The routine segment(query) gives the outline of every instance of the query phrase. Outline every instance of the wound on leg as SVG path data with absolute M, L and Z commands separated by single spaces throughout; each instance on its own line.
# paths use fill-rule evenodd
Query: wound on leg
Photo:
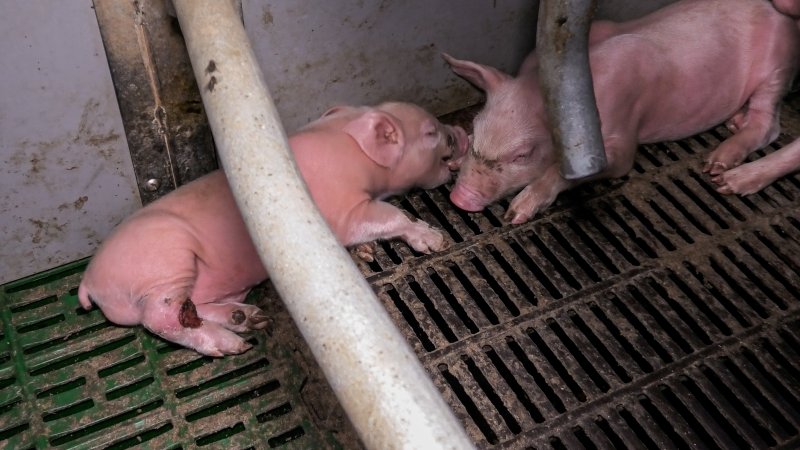
M 178 319 L 181 325 L 186 328 L 197 328 L 202 325 L 202 321 L 197 314 L 197 311 L 195 306 L 191 300 L 187 298 L 181 306 Z
M 237 309 L 233 311 L 231 315 L 231 319 L 233 324 L 238 325 L 244 322 L 246 318 L 246 314 L 242 311 Z

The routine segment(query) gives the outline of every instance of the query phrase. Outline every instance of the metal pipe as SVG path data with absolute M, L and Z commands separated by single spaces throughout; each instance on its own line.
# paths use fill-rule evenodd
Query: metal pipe
M 239 17 L 230 1 L 208 0 L 173 0 L 221 160 L 244 220 L 274 284 L 365 445 L 372 449 L 468 449 L 473 447 L 463 428 L 439 393 L 407 342 L 397 329 L 347 252 L 339 244 L 316 209 L 291 155 L 286 136 Z
M 588 40 L 590 23 L 594 13 L 595 0 L 541 0 L 537 29 L 537 52 L 539 56 L 539 77 L 547 111 L 553 131 L 554 144 L 561 154 L 561 174 L 566 179 L 581 179 L 598 173 L 608 167 L 600 127 L 588 57 Z

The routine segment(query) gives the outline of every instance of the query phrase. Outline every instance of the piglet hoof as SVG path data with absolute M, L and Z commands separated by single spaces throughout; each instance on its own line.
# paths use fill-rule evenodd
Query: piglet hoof
M 745 118 L 744 114 L 738 114 L 733 117 L 724 123 L 726 127 L 732 134 L 738 133 L 744 126 L 744 122 Z
M 554 201 L 558 193 L 564 188 L 556 189 L 550 186 L 544 189 L 537 185 L 533 184 L 527 186 L 518 194 L 512 200 L 504 217 L 508 221 L 513 224 L 521 224 L 526 222 L 533 218 L 538 212 L 542 211 L 551 205 Z
M 253 346 L 236 335 L 236 339 L 229 340 L 230 342 L 226 341 L 209 343 L 208 345 L 195 348 L 196 351 L 203 354 L 214 357 L 223 357 L 227 355 L 235 355 L 244 353 L 252 348 Z
M 718 161 L 713 161 L 709 160 L 704 163 L 703 172 L 713 176 L 719 175 L 729 169 L 726 164 Z
M 422 221 L 416 221 L 414 226 L 405 237 L 406 241 L 415 251 L 426 254 L 444 250 L 447 246 L 444 236 L 441 232 L 431 227 L 426 223 Z
M 245 332 L 253 330 L 261 330 L 267 327 L 269 318 L 261 309 L 253 305 L 237 303 L 224 304 L 223 308 L 230 308 L 228 318 L 220 317 L 225 320 L 218 320 L 217 323 L 230 330 L 237 332 Z M 213 320 L 219 318 L 217 317 L 208 320 Z
M 269 317 L 260 310 L 248 318 L 248 325 L 251 330 L 261 330 L 266 328 L 269 324 Z
M 354 251 L 356 256 L 363 261 L 368 262 L 373 262 L 376 251 L 376 247 L 374 242 L 365 243 L 359 244 L 355 247 Z
M 235 332 L 241 333 L 253 330 L 261 330 L 267 327 L 269 318 L 261 309 L 254 305 L 234 302 L 216 302 L 196 305 L 197 314 L 204 322 L 213 323 Z
M 504 215 L 504 219 L 512 224 L 521 224 L 527 222 L 534 214 L 527 214 L 523 213 L 511 208 L 509 208 Z

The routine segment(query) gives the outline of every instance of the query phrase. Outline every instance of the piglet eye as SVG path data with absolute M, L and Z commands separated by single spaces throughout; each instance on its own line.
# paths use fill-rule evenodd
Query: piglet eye
M 532 152 L 523 152 L 515 155 L 512 160 L 512 163 L 518 163 L 522 162 L 530 157 Z
M 451 135 L 448 134 L 447 137 L 447 146 L 452 149 L 453 148 L 455 147 L 455 138 Z

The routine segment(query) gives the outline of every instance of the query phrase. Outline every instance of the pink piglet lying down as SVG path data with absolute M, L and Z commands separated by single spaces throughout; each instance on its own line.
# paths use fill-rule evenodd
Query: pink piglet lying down
M 255 306 L 242 303 L 249 290 L 267 277 L 235 203 L 224 173 L 218 170 L 185 185 L 135 213 L 121 223 L 103 243 L 89 264 L 79 288 L 79 301 L 86 310 L 96 303 L 110 321 L 122 325 L 142 325 L 159 336 L 211 356 L 242 353 L 252 347 L 235 333 L 265 328 L 267 316 Z M 447 182 L 465 154 L 468 146 L 467 135 L 462 128 L 445 125 L 421 108 L 407 103 L 386 103 L 373 107 L 338 106 L 290 136 L 289 142 L 302 175 L 318 208 L 341 243 L 347 247 L 380 239 L 401 238 L 418 251 L 426 253 L 443 249 L 445 242 L 442 234 L 424 222 L 411 220 L 400 210 L 381 199 L 415 187 L 432 188 Z

